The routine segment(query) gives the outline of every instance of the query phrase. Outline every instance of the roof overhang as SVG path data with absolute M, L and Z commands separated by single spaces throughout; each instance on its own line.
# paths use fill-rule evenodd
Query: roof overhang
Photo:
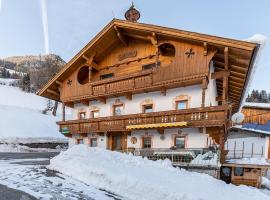
M 123 20 L 114 19 L 100 32 L 76 55 L 65 65 L 63 69 L 46 84 L 37 94 L 51 99 L 59 100 L 58 89 L 59 85 L 75 70 L 85 62 L 85 57 L 91 57 L 94 53 L 97 60 L 102 57 L 99 56 L 109 50 L 113 43 L 120 42 L 119 37 L 117 35 L 117 31 L 121 31 L 121 33 L 129 37 L 141 38 L 146 37 L 154 33 L 157 38 L 179 40 L 200 45 L 207 43 L 207 46 L 217 49 L 217 52 L 213 59 L 213 62 L 215 67 L 215 71 L 224 70 L 224 49 L 228 47 L 229 66 L 230 74 L 228 79 L 229 83 L 228 94 L 229 92 L 229 99 L 233 105 L 233 110 L 236 111 L 238 110 L 242 101 L 243 101 L 244 95 L 247 89 L 247 84 L 250 78 L 250 74 L 259 48 L 259 44 L 243 41 L 225 38 L 203 34 L 159 26 L 140 23 L 135 23 Z M 222 96 L 222 81 L 217 80 L 217 86 L 218 94 Z M 107 46 L 104 50 L 99 47 L 101 46 Z

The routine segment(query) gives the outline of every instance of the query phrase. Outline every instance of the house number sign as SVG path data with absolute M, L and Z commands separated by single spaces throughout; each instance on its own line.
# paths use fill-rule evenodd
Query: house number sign
M 137 55 L 137 51 L 135 50 L 133 51 L 131 51 L 123 53 L 118 56 L 118 60 L 121 61 L 128 58 L 136 57 Z

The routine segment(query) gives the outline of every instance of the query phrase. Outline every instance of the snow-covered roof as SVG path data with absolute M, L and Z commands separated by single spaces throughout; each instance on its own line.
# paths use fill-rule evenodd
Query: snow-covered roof
M 234 164 L 250 165 L 260 165 L 267 166 L 269 165 L 270 167 L 270 163 L 265 160 L 267 159 L 261 158 L 244 158 L 240 159 L 230 159 L 226 161 L 227 163 Z
M 249 102 L 245 102 L 243 107 L 248 107 L 257 108 L 261 108 L 270 109 L 270 103 L 261 103 Z
M 241 110 L 244 105 L 244 102 L 247 97 L 251 85 L 255 74 L 258 69 L 259 65 L 260 58 L 262 54 L 263 50 L 266 45 L 268 41 L 268 38 L 265 36 L 260 34 L 256 34 L 252 36 L 252 37 L 245 40 L 246 41 L 253 43 L 260 44 L 260 47 L 257 52 L 257 57 L 256 55 L 254 62 L 253 60 L 253 65 L 251 68 L 251 69 L 248 74 L 248 81 L 245 86 L 245 88 L 243 92 L 240 104 L 240 109 L 238 110 Z
M 270 135 L 270 121 L 264 125 L 253 123 L 246 123 L 242 125 L 236 125 L 232 127 L 238 129 L 243 130 L 250 131 L 252 132 L 265 134 Z

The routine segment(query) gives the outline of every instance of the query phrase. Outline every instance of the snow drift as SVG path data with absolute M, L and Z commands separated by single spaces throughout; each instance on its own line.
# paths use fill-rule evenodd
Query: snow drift
M 0 143 L 2 138 L 34 138 L 38 137 L 40 138 L 44 137 L 55 138 L 63 137 L 58 131 L 58 127 L 55 122 L 60 120 L 60 112 L 57 117 L 55 117 L 49 114 L 47 115 L 42 114 L 42 110 L 46 107 L 47 100 L 34 94 L 21 91 L 19 88 L 7 85 L 14 80 L 6 79 L 0 79 L 0 83 L 5 83 L 6 85 L 0 85 L 0 91 L 1 95 L 0 100 Z
M 265 200 L 270 198 L 257 189 L 245 186 L 240 186 L 228 185 L 225 183 L 205 174 L 201 174 L 187 171 L 172 167 L 170 161 L 151 161 L 143 158 L 110 151 L 97 148 L 92 148 L 81 145 L 76 145 L 65 152 L 61 152 L 61 154 L 52 159 L 48 168 L 57 171 L 75 178 L 88 184 L 114 193 L 122 196 L 126 199 L 135 200 L 139 199 L 144 200 L 155 200 L 159 199 L 166 200 L 226 200 L 230 199 L 239 200 Z

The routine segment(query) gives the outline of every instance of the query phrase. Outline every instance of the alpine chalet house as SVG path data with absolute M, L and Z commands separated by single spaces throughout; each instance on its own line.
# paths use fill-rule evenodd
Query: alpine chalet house
M 70 146 L 82 143 L 89 146 L 121 151 L 130 151 L 138 155 L 169 157 L 175 162 L 180 159 L 186 159 L 189 163 L 200 152 L 218 147 L 221 152 L 220 156 L 222 163 L 225 159 L 224 146 L 230 126 L 230 118 L 233 113 L 237 112 L 243 99 L 250 73 L 260 44 L 252 43 L 191 32 L 136 22 L 141 15 L 133 6 L 125 14 L 126 20 L 114 19 L 97 35 L 52 79 L 40 90 L 39 95 L 58 101 L 63 102 L 63 119 L 59 122 L 60 132 L 69 138 Z M 74 108 L 73 120 L 65 120 L 65 107 Z

